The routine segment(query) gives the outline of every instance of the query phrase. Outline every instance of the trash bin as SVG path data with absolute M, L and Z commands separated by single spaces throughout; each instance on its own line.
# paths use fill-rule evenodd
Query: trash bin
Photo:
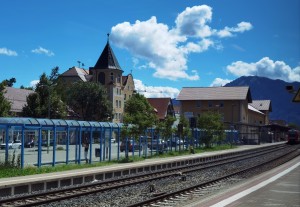
M 100 157 L 100 148 L 95 148 L 95 157 Z

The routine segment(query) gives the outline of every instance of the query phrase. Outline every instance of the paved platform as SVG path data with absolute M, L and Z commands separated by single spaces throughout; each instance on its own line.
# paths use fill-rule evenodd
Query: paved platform
M 7 178 L 0 179 L 0 197 L 5 196 L 50 189 L 90 182 L 97 180 L 103 180 L 115 177 L 143 172 L 152 171 L 190 164 L 192 164 L 227 156 L 244 151 L 275 145 L 283 144 L 285 142 L 279 142 L 277 143 L 272 143 L 257 145 L 242 145 L 232 149 L 210 152 L 180 156 L 176 157 L 164 158 L 147 159 L 143 161 L 139 162 L 130 163 L 90 168 L 51 173 Z
M 222 206 L 231 207 L 268 207 L 272 206 L 281 207 L 300 207 L 300 157 L 298 157 L 289 162 L 282 165 L 270 171 L 264 173 L 260 175 L 254 177 L 242 183 L 238 184 L 227 190 L 222 191 L 217 194 L 207 197 L 204 201 L 195 202 L 186 206 L 187 207 L 197 207 L 199 206 L 204 207 L 208 206 L 213 207 L 224 207 Z

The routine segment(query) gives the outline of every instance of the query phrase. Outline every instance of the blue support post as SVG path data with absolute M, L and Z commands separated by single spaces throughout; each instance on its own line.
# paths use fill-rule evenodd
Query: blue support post
M 77 127 L 76 130 L 74 130 L 76 134 L 75 137 L 75 163 L 78 163 L 78 143 L 79 135 Z
M 140 150 L 141 142 L 141 135 L 139 138 L 139 143 L 138 147 L 139 153 L 139 157 L 141 157 L 141 148 Z M 133 152 L 135 148 L 135 145 L 133 145 Z
M 79 148 L 78 153 L 79 151 L 78 156 L 78 164 L 81 164 L 81 150 L 82 136 L 82 127 L 80 127 L 79 130 L 79 144 L 78 142 Z
M 113 128 L 111 124 L 109 124 L 110 126 L 110 130 L 109 141 L 108 139 L 109 143 L 108 141 L 109 145 L 109 161 L 111 161 L 111 149 L 112 145 L 111 147 L 111 141 Z
M 42 143 L 42 130 L 43 129 L 39 128 L 39 132 L 38 143 L 38 155 L 37 166 L 40 167 L 41 167 L 41 161 L 42 157 L 41 153 Z
M 103 144 L 102 146 L 103 142 L 103 131 L 105 131 L 103 128 L 103 126 L 101 126 L 100 137 L 100 163 L 103 159 Z
M 6 126 L 5 139 L 6 146 L 5 151 L 5 161 L 7 164 L 8 160 L 8 149 L 9 135 L 9 126 Z
M 22 143 L 25 143 L 25 138 L 24 131 L 25 127 L 23 124 L 22 129 L 22 139 L 21 137 L 22 141 L 21 139 L 22 144 L 21 155 L 21 164 L 20 162 L 21 166 L 21 169 L 25 168 L 24 167 L 24 144 Z
M 53 131 L 53 151 L 52 166 L 54 167 L 56 163 L 56 136 L 57 138 L 56 133 L 56 127 L 54 124 Z
M 120 127 L 118 124 L 118 137 L 117 141 L 118 139 L 117 144 L 117 148 L 118 146 L 117 153 L 117 159 L 119 162 L 120 156 Z
M 103 144 L 103 152 L 102 150 L 103 154 L 102 160 L 105 161 L 106 157 L 106 139 L 105 135 L 106 127 L 104 127 L 104 129 L 102 133 L 103 133 L 102 136 L 103 134 L 102 138 Z
M 134 150 L 135 142 L 135 138 L 133 138 L 132 147 L 132 158 L 134 158 Z
M 69 151 L 70 137 L 70 131 L 69 127 L 67 127 L 66 138 L 66 164 L 69 164 Z
M 90 146 L 89 157 L 89 164 L 91 164 L 92 154 L 92 140 L 93 136 L 92 138 L 93 132 L 93 127 L 90 127 L 90 134 L 89 141 L 90 145 L 89 148 Z

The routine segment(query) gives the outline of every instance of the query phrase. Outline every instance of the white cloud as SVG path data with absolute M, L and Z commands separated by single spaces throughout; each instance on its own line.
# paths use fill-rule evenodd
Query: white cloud
M 263 58 L 257 62 L 253 63 L 247 63 L 242 61 L 238 61 L 234 62 L 227 66 L 227 71 L 237 76 L 250 76 L 254 75 L 271 78 L 272 79 L 280 79 L 285 81 L 288 82 L 298 81 L 299 83 L 300 77 L 300 66 L 295 67 L 297 68 L 292 68 L 288 65 L 282 61 L 274 61 L 269 58 L 269 57 L 265 57 Z
M 17 52 L 6 48 L 0 48 L 0 55 L 15 56 L 19 55 L 17 53 Z
M 233 80 L 226 79 L 216 78 L 210 85 L 210 87 L 216 87 L 223 86 L 232 81 Z
M 176 25 L 176 29 L 181 35 L 188 36 L 205 37 L 211 36 L 212 32 L 210 27 L 206 24 L 211 21 L 212 17 L 212 8 L 206 5 L 199 5 L 201 6 L 187 7 L 183 12 L 178 15 L 175 21 Z
M 143 21 L 136 20 L 133 24 L 126 22 L 120 23 L 112 27 L 111 32 L 110 40 L 118 46 L 127 50 L 135 57 L 146 62 L 147 63 L 142 65 L 148 67 L 145 69 L 154 69 L 153 77 L 174 80 L 182 79 L 193 80 L 199 80 L 199 76 L 195 68 L 191 68 L 191 72 L 188 71 L 188 57 L 190 53 L 198 53 L 206 51 L 211 47 L 218 49 L 222 49 L 222 45 L 216 38 L 220 37 L 217 35 L 218 31 L 209 27 L 208 25 L 212 19 L 212 8 L 206 5 L 199 5 L 201 6 L 188 7 L 176 17 L 175 21 L 175 25 L 172 29 L 166 24 L 158 22 L 155 16 L 151 17 L 149 20 Z M 230 33 L 246 31 L 250 29 L 249 24 L 251 23 L 242 22 L 233 28 L 225 27 Z M 136 66 L 137 61 L 135 61 L 133 66 Z
M 30 51 L 33 53 L 40 54 L 44 54 L 48 56 L 54 56 L 54 53 L 51 51 L 42 47 L 37 48 Z
M 145 97 L 150 98 L 165 97 L 176 98 L 178 95 L 180 91 L 176 88 L 168 87 L 157 86 L 159 87 L 153 86 L 147 86 L 143 84 L 141 80 L 135 79 L 134 78 L 135 88 L 139 94 L 143 94 Z
M 242 33 L 246 31 L 251 30 L 253 27 L 251 23 L 247 22 L 241 22 L 237 24 L 237 27 L 226 27 L 222 30 L 216 32 L 217 35 L 222 38 L 226 37 L 230 37 L 234 35 L 233 33 Z
M 39 80 L 34 80 L 30 82 L 30 87 L 31 87 L 35 88 L 36 86 L 39 82 Z

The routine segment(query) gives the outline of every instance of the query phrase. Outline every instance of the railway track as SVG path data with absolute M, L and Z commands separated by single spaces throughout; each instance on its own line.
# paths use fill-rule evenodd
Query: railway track
M 159 172 L 155 172 L 128 177 L 126 177 L 114 180 L 90 183 L 86 185 L 78 186 L 66 189 L 54 190 L 50 192 L 43 192 L 34 194 L 11 198 L 4 199 L 0 200 L 0 206 L 29 206 L 47 204 L 51 202 L 55 202 L 68 199 L 75 198 L 81 196 L 103 192 L 138 184 L 147 182 L 148 183 L 154 180 L 161 180 L 168 177 L 178 177 L 178 175 L 180 179 L 185 179 L 185 175 L 190 172 L 202 170 L 235 162 L 248 159 L 251 157 L 260 157 L 266 154 L 273 153 L 280 150 L 285 150 L 286 148 L 290 148 L 289 146 L 282 145 L 274 147 L 266 148 L 249 152 L 245 152 L 241 154 L 230 157 L 223 158 L 213 161 L 208 161 L 201 163 L 190 165 L 183 167 L 179 167 L 172 169 L 163 170 Z M 151 198 L 148 203 L 155 202 L 150 200 L 153 199 L 158 199 L 162 196 L 166 196 L 166 193 L 161 193 L 152 193 L 153 198 Z M 132 206 L 140 206 L 145 205 L 137 203 Z M 210 182 L 216 182 L 215 180 Z
M 208 191 L 214 191 L 220 189 L 221 183 L 238 176 L 246 174 L 251 174 L 251 172 L 267 165 L 272 165 L 272 167 L 280 165 L 300 155 L 299 150 L 295 148 L 292 152 L 288 152 L 282 157 L 278 158 L 278 157 L 268 161 L 238 171 L 224 176 L 221 176 L 205 182 L 199 183 L 195 185 L 172 192 L 163 194 L 149 199 L 147 200 L 129 205 L 128 207 L 156 207 L 177 206 L 181 206 L 190 202 L 194 199 L 197 199 L 208 193 Z M 267 167 L 268 169 L 271 167 Z

